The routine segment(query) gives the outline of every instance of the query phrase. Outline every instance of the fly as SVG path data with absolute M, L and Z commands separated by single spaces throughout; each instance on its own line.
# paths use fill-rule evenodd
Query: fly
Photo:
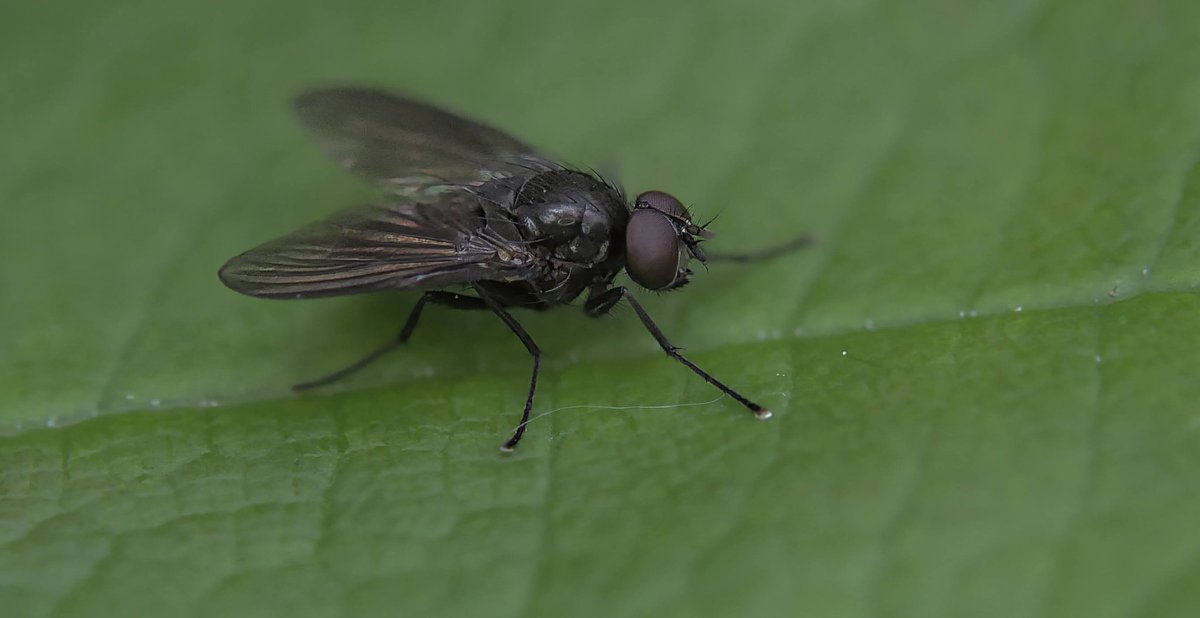
M 231 258 L 218 272 L 223 283 L 236 292 L 262 298 L 303 299 L 389 290 L 423 290 L 397 337 L 349 366 L 292 388 L 303 391 L 339 380 L 406 342 L 412 336 L 424 308 L 430 303 L 455 309 L 491 311 L 517 336 L 532 358 L 532 371 L 521 421 L 500 450 L 510 451 L 520 442 L 531 416 L 542 350 L 509 311 L 514 308 L 545 309 L 570 303 L 586 291 L 583 309 L 590 318 L 605 315 L 623 300 L 629 304 L 663 351 L 763 420 L 772 414 L 692 363 L 669 341 L 628 288 L 613 283 L 623 269 L 638 286 L 661 293 L 687 285 L 693 273 L 688 264 L 718 259 L 745 261 L 772 256 L 807 244 L 807 237 L 752 254 L 706 255 L 699 245 L 712 236 L 673 195 L 659 191 L 644 191 L 630 204 L 619 186 L 590 173 L 547 159 L 532 148 L 496 129 L 413 99 L 367 89 L 327 89 L 302 94 L 295 102 L 297 117 L 327 155 L 346 169 L 381 183 L 387 196 L 377 203 L 349 208 Z

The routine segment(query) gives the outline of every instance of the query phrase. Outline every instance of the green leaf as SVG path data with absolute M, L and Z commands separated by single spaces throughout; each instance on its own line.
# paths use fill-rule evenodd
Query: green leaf
M 0 170 L 0 432 L 0 607 L 10 616 L 370 616 L 421 615 L 1194 616 L 1200 609 L 1200 296 L 1200 53 L 1200 4 L 1079 0 L 992 3 L 686 2 L 195 3 L 27 3 L 0 21 Z M 518 343 L 492 315 L 430 309 L 410 345 L 338 387 L 296 398 L 286 386 L 340 367 L 393 334 L 415 298 L 411 293 L 281 304 L 235 296 L 214 277 L 226 257 L 374 193 L 325 161 L 292 123 L 286 102 L 299 89 L 329 82 L 377 84 L 410 92 L 489 121 L 567 160 L 616 167 L 630 189 L 667 188 L 716 222 L 714 248 L 755 248 L 810 230 L 818 242 L 806 252 L 751 266 L 715 265 L 681 293 L 641 297 L 665 331 L 701 366 L 776 411 L 765 424 L 665 357 L 628 310 L 596 322 L 571 309 L 518 315 L 547 353 L 532 425 L 516 454 L 496 452 L 520 414 L 530 362 Z

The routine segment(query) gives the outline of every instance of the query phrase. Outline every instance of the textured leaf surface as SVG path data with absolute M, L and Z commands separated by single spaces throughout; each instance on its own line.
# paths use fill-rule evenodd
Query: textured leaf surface
M 0 170 L 0 527 L 0 608 L 17 616 L 439 615 L 1192 616 L 1200 609 L 1200 296 L 1200 16 L 1196 3 L 1068 0 L 1018 2 L 476 3 L 169 3 L 28 3 L 0 20 Z M 761 424 L 663 356 L 628 311 L 595 323 L 573 310 L 519 316 L 549 354 L 537 406 L 543 412 L 514 456 L 495 453 L 518 416 L 529 364 L 517 342 L 490 316 L 429 311 L 411 346 L 336 389 L 296 399 L 285 386 L 344 364 L 395 331 L 413 297 L 404 295 L 279 304 L 239 297 L 221 287 L 214 272 L 228 255 L 373 194 L 323 160 L 288 117 L 287 98 L 304 87 L 349 81 L 406 90 L 490 121 L 567 160 L 617 167 L 630 189 L 668 188 L 711 217 L 722 248 L 756 247 L 808 229 L 819 241 L 809 252 L 750 267 L 715 267 L 682 293 L 644 299 L 662 326 L 704 367 L 776 410 Z

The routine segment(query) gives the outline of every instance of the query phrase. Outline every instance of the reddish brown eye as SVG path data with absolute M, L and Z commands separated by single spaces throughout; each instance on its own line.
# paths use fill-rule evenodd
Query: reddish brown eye
M 640 194 L 635 201 L 636 208 L 651 208 L 680 219 L 690 222 L 690 214 L 680 201 L 670 194 L 660 191 L 647 191 Z
M 668 288 L 677 278 L 680 257 L 679 238 L 677 230 L 670 220 L 656 209 L 644 208 L 632 213 L 626 229 L 626 267 L 631 277 L 637 284 L 652 290 Z

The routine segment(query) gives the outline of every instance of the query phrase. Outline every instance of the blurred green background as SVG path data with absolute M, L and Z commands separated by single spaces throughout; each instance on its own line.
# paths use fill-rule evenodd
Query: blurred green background
M 1173 1 L 655 2 L 116 2 L 25 3 L 4 8 L 0 29 L 0 606 L 5 616 L 522 616 L 1195 616 L 1200 606 L 1200 296 L 1200 168 L 1200 4 Z M 616 169 L 629 190 L 669 189 L 715 222 L 713 248 L 752 248 L 810 230 L 819 241 L 809 251 L 751 267 L 715 266 L 679 294 L 642 295 L 651 314 L 697 362 L 777 413 L 762 424 L 664 356 L 628 310 L 595 322 L 573 309 L 518 316 L 548 353 L 536 413 L 567 409 L 533 422 L 519 452 L 503 458 L 495 450 L 518 419 L 529 367 L 525 351 L 491 315 L 430 310 L 410 346 L 337 388 L 297 399 L 286 386 L 342 365 L 394 333 L 415 296 L 399 294 L 282 304 L 241 297 L 221 287 L 214 272 L 232 254 L 375 193 L 324 160 L 290 118 L 289 97 L 310 86 L 352 83 L 400 89 L 486 120 L 568 161 Z

